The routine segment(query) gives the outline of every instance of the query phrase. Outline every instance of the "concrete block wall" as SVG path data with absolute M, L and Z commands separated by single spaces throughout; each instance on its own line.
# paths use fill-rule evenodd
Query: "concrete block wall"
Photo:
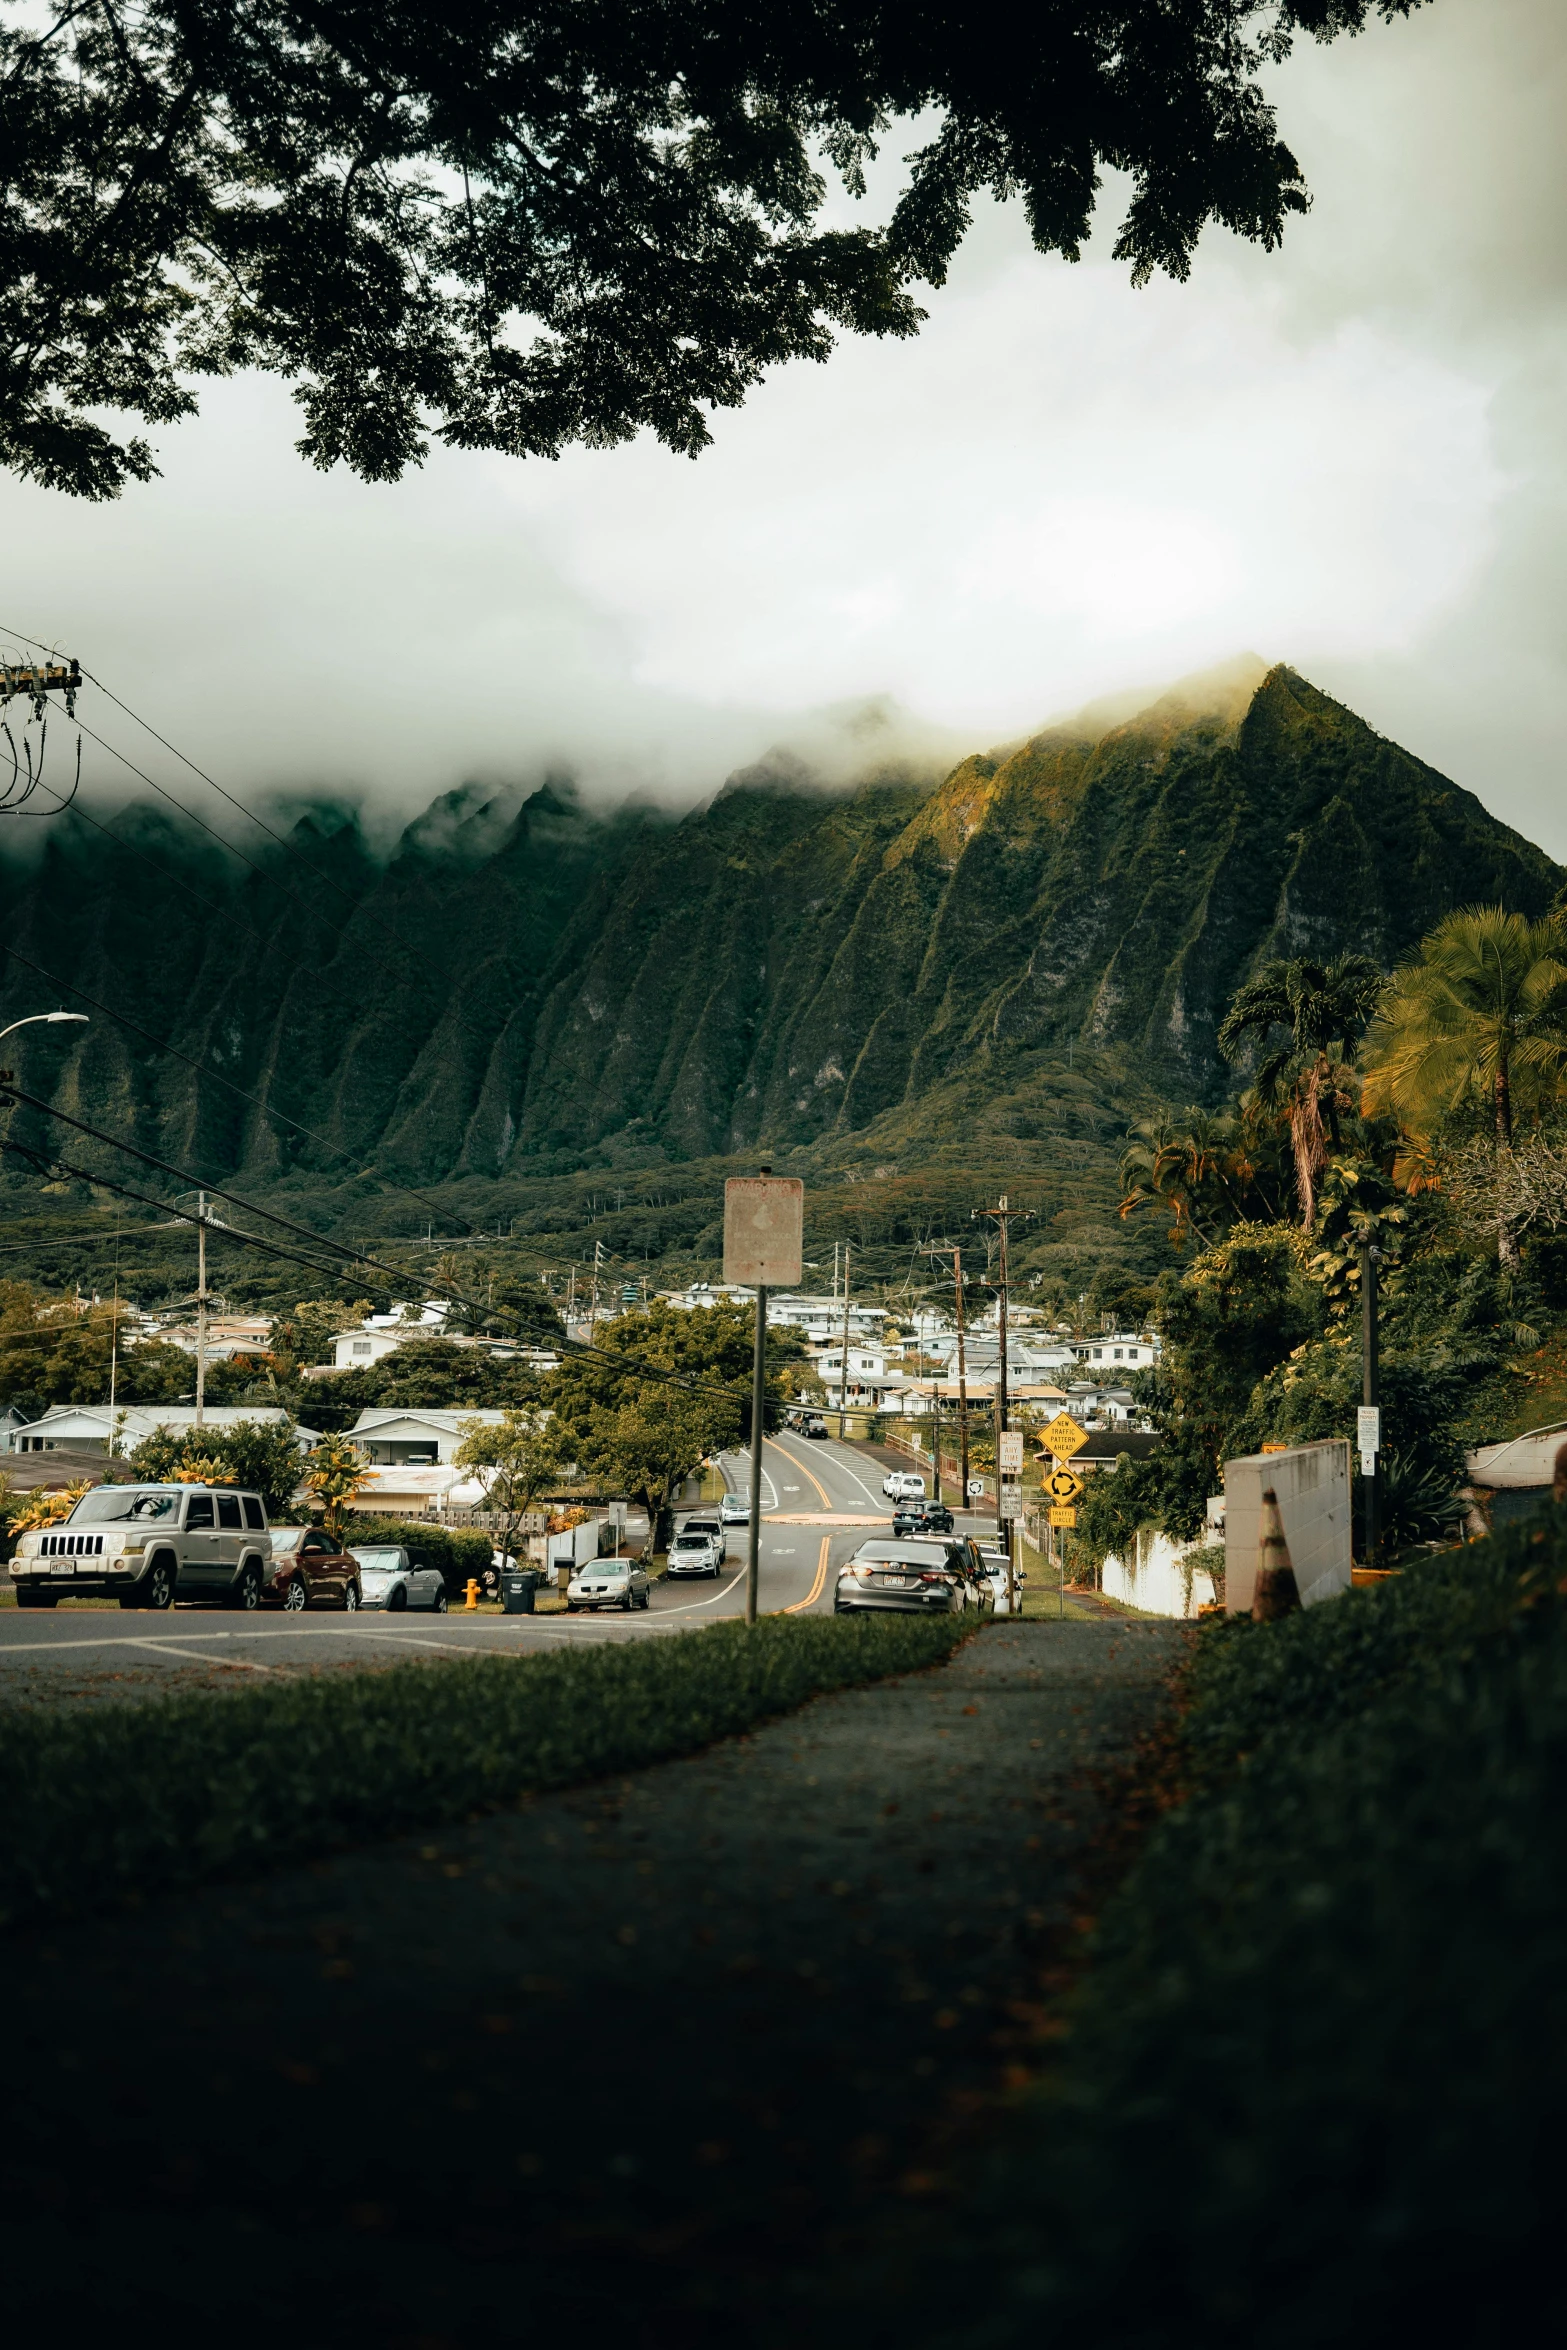
M 1201 1546 L 1177 1540 L 1161 1531 L 1143 1529 L 1137 1534 L 1132 1551 L 1125 1557 L 1111 1553 L 1103 1562 L 1102 1587 L 1106 1595 L 1145 1612 L 1176 1618 L 1194 1618 L 1202 1606 L 1212 1604 L 1216 1593 L 1209 1573 L 1190 1564 L 1193 1558 L 1201 1555 Z
M 1351 1588 L 1351 1528 L 1350 1445 L 1347 1438 L 1230 1460 L 1224 1464 L 1225 1492 L 1226 1603 L 1229 1614 L 1249 1613 L 1252 1604 L 1258 1555 L 1263 1491 L 1271 1486 L 1276 1493 L 1303 1606 L 1309 1606 Z

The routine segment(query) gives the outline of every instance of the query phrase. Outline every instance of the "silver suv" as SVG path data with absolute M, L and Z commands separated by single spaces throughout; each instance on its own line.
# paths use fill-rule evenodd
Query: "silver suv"
M 213 1600 L 232 1607 L 257 1608 L 272 1556 L 263 1500 L 254 1492 L 187 1484 L 101 1486 L 81 1497 L 65 1522 L 21 1535 L 10 1567 L 19 1606 L 54 1607 L 61 1596 L 117 1595 L 123 1608 L 169 1609 L 176 1597 Z

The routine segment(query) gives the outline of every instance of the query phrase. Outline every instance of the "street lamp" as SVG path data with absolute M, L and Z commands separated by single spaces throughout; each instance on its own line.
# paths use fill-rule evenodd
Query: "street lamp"
M 78 1023 L 89 1024 L 89 1016 L 61 1010 L 39 1015 L 32 1015 L 11 1024 L 0 1032 L 0 1042 L 23 1026 L 34 1024 Z

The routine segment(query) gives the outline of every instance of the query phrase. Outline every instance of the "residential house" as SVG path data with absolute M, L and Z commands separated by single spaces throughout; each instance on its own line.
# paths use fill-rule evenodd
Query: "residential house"
M 166 1404 L 118 1406 L 54 1405 L 37 1421 L 27 1422 L 14 1431 L 11 1449 L 15 1452 L 37 1453 L 65 1449 L 102 1455 L 114 1451 L 125 1454 L 160 1427 L 185 1435 L 197 1426 L 194 1406 Z M 288 1421 L 289 1415 L 278 1405 L 206 1405 L 201 1425 L 215 1434 L 241 1422 L 269 1424 Z M 296 1424 L 296 1439 L 302 1453 L 319 1441 L 319 1432 Z

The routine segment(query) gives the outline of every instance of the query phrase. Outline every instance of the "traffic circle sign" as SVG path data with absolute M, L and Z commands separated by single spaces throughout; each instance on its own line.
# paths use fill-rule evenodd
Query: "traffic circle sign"
M 1057 1465 L 1047 1482 L 1047 1489 L 1053 1501 L 1065 1505 L 1073 1502 L 1082 1490 L 1082 1482 L 1065 1466 Z

